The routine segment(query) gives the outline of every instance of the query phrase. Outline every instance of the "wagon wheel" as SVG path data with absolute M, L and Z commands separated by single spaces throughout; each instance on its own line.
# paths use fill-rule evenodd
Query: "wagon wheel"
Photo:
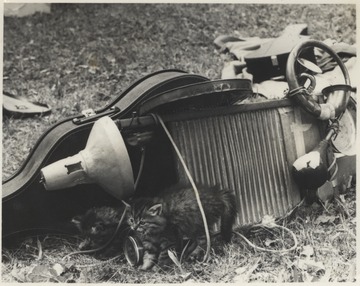
M 317 118 L 323 120 L 339 118 L 345 110 L 347 106 L 350 97 L 351 87 L 349 74 L 347 69 L 337 54 L 329 46 L 319 41 L 313 40 L 309 40 L 299 44 L 290 52 L 287 63 L 286 70 L 286 76 L 289 87 L 289 97 L 294 98 L 296 102 L 306 110 Z M 299 79 L 301 76 L 297 75 L 295 69 L 296 63 L 298 62 L 306 66 L 310 69 L 315 65 L 299 57 L 302 51 L 309 48 L 313 48 L 315 47 L 320 48 L 329 54 L 336 62 L 339 66 L 343 74 L 345 80 L 345 84 L 341 84 L 331 85 L 323 90 L 323 94 L 327 97 L 326 103 L 318 103 L 310 97 L 313 88 L 307 89 L 299 83 Z M 319 68 L 316 65 L 315 68 Z

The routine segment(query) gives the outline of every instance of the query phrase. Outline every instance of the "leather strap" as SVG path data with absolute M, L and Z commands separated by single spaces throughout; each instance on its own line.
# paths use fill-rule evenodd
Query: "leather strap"
M 121 110 L 121 117 L 127 114 L 126 110 L 132 110 L 136 104 L 138 104 L 143 101 L 165 91 L 182 86 L 199 82 L 207 81 L 208 78 L 198 75 L 186 73 L 182 71 L 174 70 L 167 70 L 160 73 L 156 73 L 149 77 L 142 79 L 141 83 L 129 88 L 122 97 L 118 101 L 115 105 Z
M 171 103 L 176 103 L 187 100 L 190 106 L 197 101 L 196 105 L 208 106 L 214 105 L 219 106 L 233 103 L 238 100 L 253 95 L 251 80 L 247 79 L 228 79 L 226 80 L 220 80 L 208 81 L 186 85 L 161 93 L 142 102 L 139 109 L 139 114 L 142 115 L 153 111 L 157 108 L 166 104 L 167 105 Z M 199 102 L 200 96 L 201 97 L 200 104 Z

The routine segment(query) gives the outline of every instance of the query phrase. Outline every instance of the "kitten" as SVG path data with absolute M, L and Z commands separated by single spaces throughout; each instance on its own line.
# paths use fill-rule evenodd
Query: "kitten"
M 195 239 L 205 234 L 205 232 L 202 217 L 196 199 L 194 191 L 192 187 L 185 187 L 177 186 L 167 190 L 160 196 L 154 200 L 157 204 L 161 205 L 162 212 L 169 222 L 177 226 L 182 234 L 192 239 Z M 198 190 L 200 198 L 205 214 L 209 228 L 213 227 L 215 223 L 221 220 L 221 236 L 226 243 L 230 242 L 232 234 L 232 227 L 235 221 L 237 211 L 236 208 L 235 195 L 229 190 L 223 190 L 216 186 L 212 187 L 207 187 L 199 186 Z
M 139 234 L 144 241 L 144 251 L 145 253 L 141 269 L 149 269 L 155 264 L 157 256 L 161 250 L 159 244 L 162 237 L 168 237 L 171 232 L 176 236 L 182 240 L 183 237 L 190 238 L 192 243 L 188 248 L 185 254 L 187 256 L 196 248 L 199 237 L 204 236 L 204 227 L 202 218 L 193 189 L 190 187 L 184 187 L 178 186 L 167 190 L 157 197 L 150 199 L 138 199 L 132 205 L 131 215 L 128 219 L 129 226 Z M 225 242 L 230 242 L 232 234 L 232 227 L 235 220 L 236 212 L 235 196 L 228 190 L 220 190 L 216 187 L 198 187 L 199 194 L 204 210 L 209 228 L 221 219 L 221 233 L 222 237 Z M 177 246 L 182 245 L 177 242 Z M 165 231 L 167 235 L 163 235 Z
M 124 209 L 123 207 L 116 208 L 112 207 L 105 206 L 89 209 L 85 214 L 74 217 L 72 221 L 76 226 L 80 232 L 84 236 L 84 240 L 78 245 L 80 250 L 96 249 L 106 244 L 111 238 L 115 232 Z M 126 227 L 121 225 L 119 232 L 114 240 L 114 244 L 119 245 L 117 244 L 122 243 L 121 238 L 125 237 L 124 236 L 124 231 L 126 231 Z
M 140 267 L 141 270 L 147 270 L 151 268 L 156 264 L 161 267 L 169 265 L 170 261 L 167 251 L 171 249 L 179 254 L 182 245 L 182 241 L 176 228 L 169 224 L 167 222 L 166 218 L 158 215 L 158 208 L 150 206 L 154 203 L 151 198 L 139 198 L 131 201 L 131 209 L 128 214 L 127 223 L 134 232 L 141 240 L 144 251 L 144 255 L 142 259 L 142 264 Z

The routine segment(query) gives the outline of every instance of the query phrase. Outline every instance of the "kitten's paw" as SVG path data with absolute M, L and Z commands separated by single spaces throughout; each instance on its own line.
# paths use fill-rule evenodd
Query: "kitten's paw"
M 150 270 L 153 266 L 154 265 L 144 264 L 140 266 L 139 267 L 138 269 L 142 271 L 146 271 Z
M 190 261 L 199 261 L 203 259 L 204 255 L 204 250 L 199 246 L 197 246 L 192 253 L 189 254 L 188 259 Z
M 85 239 L 80 243 L 78 247 L 80 251 L 81 250 L 86 250 L 90 249 L 92 244 L 90 239 L 87 238 Z
M 140 266 L 139 267 L 140 270 L 144 270 L 145 271 L 151 269 L 155 264 L 156 260 L 156 256 L 147 252 L 145 252 L 143 259 L 143 264 Z

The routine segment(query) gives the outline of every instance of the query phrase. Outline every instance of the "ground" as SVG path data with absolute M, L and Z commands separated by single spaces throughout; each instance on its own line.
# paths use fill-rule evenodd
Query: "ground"
M 51 14 L 36 14 L 26 18 L 4 18 L 3 73 L 3 90 L 26 97 L 30 100 L 46 103 L 53 108 L 50 116 L 24 119 L 3 118 L 3 179 L 9 177 L 21 164 L 40 135 L 55 122 L 90 108 L 98 109 L 117 96 L 136 80 L 155 71 L 174 68 L 218 79 L 227 57 L 220 55 L 213 43 L 214 39 L 221 34 L 231 34 L 244 37 L 277 37 L 289 23 L 307 23 L 310 36 L 318 40 L 330 39 L 354 45 L 356 36 L 355 5 L 303 5 L 199 4 L 52 4 Z M 355 240 L 356 219 L 355 188 L 350 186 L 344 194 L 325 205 L 315 204 L 301 207 L 296 216 L 281 222 L 299 238 L 296 250 L 283 253 L 269 253 L 255 250 L 237 235 L 225 250 L 213 252 L 208 263 L 193 263 L 175 267 L 169 272 L 157 271 L 141 273 L 127 265 L 121 255 L 109 261 L 102 261 L 92 256 L 80 255 L 62 260 L 63 256 L 76 249 L 79 237 L 28 237 L 14 249 L 3 249 L 2 278 L 4 282 L 20 281 L 35 282 L 45 281 L 158 283 L 163 282 L 290 282 L 311 281 L 352 282 L 355 278 Z M 273 230 L 266 235 L 249 234 L 249 239 L 256 244 L 275 248 L 282 243 L 288 247 L 292 245 L 291 237 Z

